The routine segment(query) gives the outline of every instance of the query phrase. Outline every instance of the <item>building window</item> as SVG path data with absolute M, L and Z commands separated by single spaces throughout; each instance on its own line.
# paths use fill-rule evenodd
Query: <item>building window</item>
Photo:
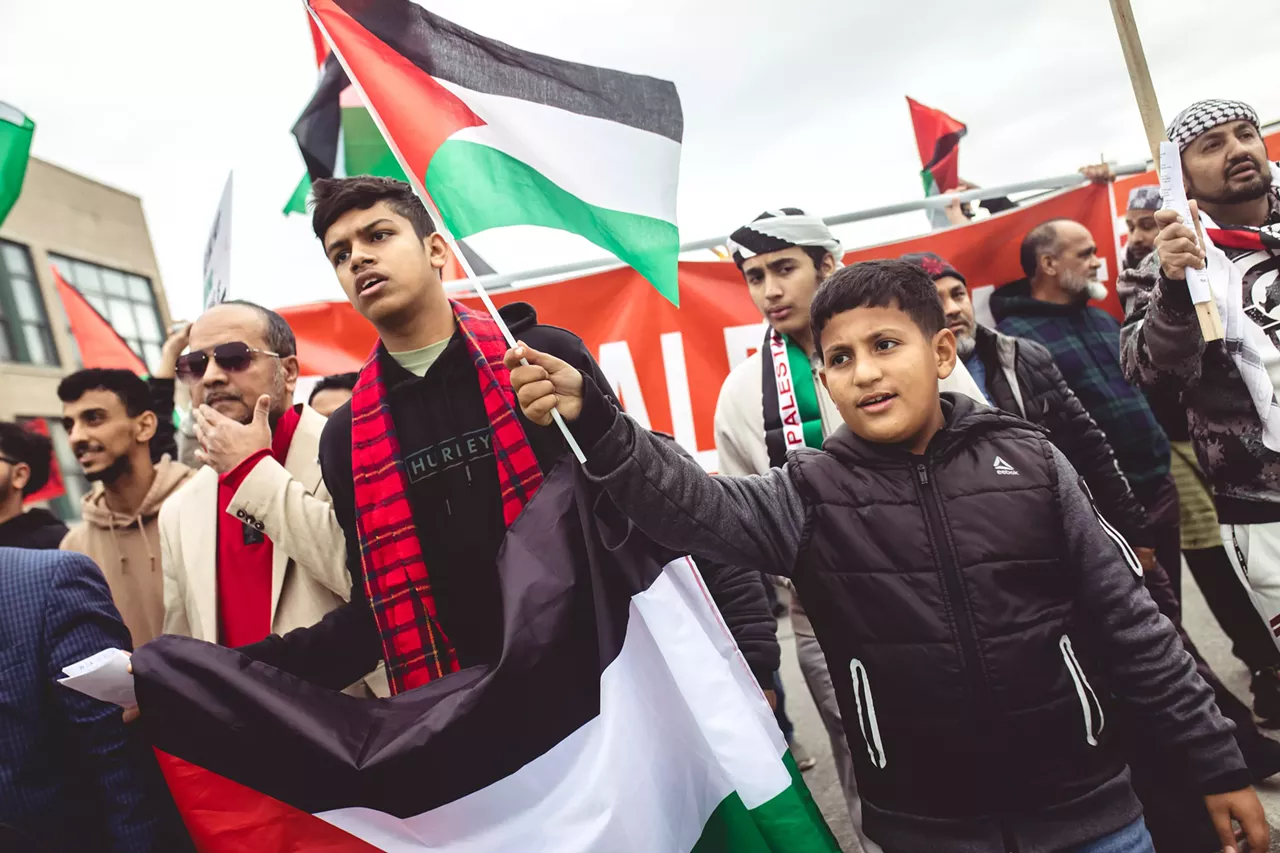
M 79 291 L 85 298 L 152 370 L 159 364 L 164 337 L 162 321 L 150 281 L 144 277 L 50 253 L 49 257 L 65 280 Z
M 0 241 L 0 360 L 6 361 L 55 366 L 60 363 L 51 333 L 47 311 L 26 247 L 7 241 Z

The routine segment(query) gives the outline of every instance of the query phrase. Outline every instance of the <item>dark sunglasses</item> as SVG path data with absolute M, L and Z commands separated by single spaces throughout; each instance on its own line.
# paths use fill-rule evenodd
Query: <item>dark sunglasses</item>
M 253 348 L 242 342 L 230 342 L 215 346 L 210 353 L 203 351 L 190 352 L 179 357 L 176 364 L 176 375 L 185 382 L 196 382 L 204 376 L 211 357 L 223 371 L 232 373 L 244 371 L 250 366 L 255 355 L 262 355 L 275 358 L 281 358 L 280 354 Z

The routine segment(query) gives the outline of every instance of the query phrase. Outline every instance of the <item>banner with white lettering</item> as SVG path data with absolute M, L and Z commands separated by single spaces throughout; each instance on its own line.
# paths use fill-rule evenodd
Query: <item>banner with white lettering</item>
M 494 296 L 497 305 L 520 301 L 534 304 L 540 322 L 567 328 L 580 336 L 593 353 L 629 413 L 645 426 L 671 434 L 709 470 L 717 470 L 713 420 L 720 387 L 731 368 L 762 346 L 765 328 L 736 266 L 729 262 L 681 262 L 680 267 L 681 308 L 674 307 L 631 269 L 620 269 Z M 1109 188 L 1091 184 L 983 220 L 884 245 L 855 250 L 845 255 L 845 263 L 930 250 L 949 260 L 966 278 L 981 313 L 994 287 L 1022 278 L 1018 248 L 1028 230 L 1049 219 L 1063 217 L 1083 222 L 1095 236 L 1105 265 L 1099 278 L 1113 289 L 1116 259 Z M 346 303 L 329 302 L 280 309 L 296 331 L 303 376 L 317 376 L 360 369 L 376 339 L 375 331 Z M 1101 306 L 1118 314 L 1119 303 L 1111 293 Z M 479 299 L 466 299 L 467 305 L 483 311 Z

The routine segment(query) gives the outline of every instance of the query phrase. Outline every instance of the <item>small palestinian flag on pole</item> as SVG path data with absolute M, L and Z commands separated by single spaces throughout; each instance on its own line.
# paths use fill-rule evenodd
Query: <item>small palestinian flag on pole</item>
M 632 266 L 671 302 L 678 304 L 677 263 L 679 240 L 675 213 L 683 119 L 676 87 L 668 81 L 560 60 L 518 49 L 460 27 L 406 0 L 307 0 L 311 12 L 416 189 L 429 196 L 455 239 L 508 225 L 537 225 L 577 233 Z
M 35 126 L 34 122 L 19 110 L 0 101 L 0 224 L 2 224 L 18 198 L 22 188 Z
M 945 113 L 921 104 L 907 96 L 920 157 L 923 167 L 921 174 L 926 196 L 939 195 L 955 189 L 959 185 L 958 168 L 959 141 L 967 132 L 966 126 Z M 934 227 L 946 227 L 949 223 L 940 208 L 928 211 Z
M 284 209 L 285 214 L 305 214 L 312 181 L 322 178 L 370 175 L 407 181 L 405 174 L 347 77 L 341 65 L 331 52 L 320 53 L 322 40 L 315 45 L 320 64 L 320 79 L 315 93 L 292 130 L 308 169 Z M 473 275 L 494 274 L 494 270 L 481 256 L 462 241 L 456 240 L 457 249 L 465 258 Z M 461 280 L 470 277 L 453 254 L 441 275 L 446 280 Z M 319 34 L 314 22 L 309 18 L 315 36 Z
M 283 210 L 286 215 L 292 213 L 304 214 L 312 181 L 322 178 L 356 175 L 371 175 L 407 181 L 406 176 L 356 92 L 350 85 L 346 73 L 334 55 L 330 52 L 321 65 L 320 78 L 314 95 L 291 130 L 308 169 Z
M 227 648 L 173 635 L 140 646 L 132 659 L 142 732 L 156 745 L 171 791 L 198 849 L 207 853 L 254 851 L 505 853 L 512 851 L 639 851 L 655 853 L 837 853 L 838 847 L 801 778 L 764 698 L 689 558 L 670 560 L 624 519 L 568 459 L 555 468 L 508 531 L 496 564 L 503 614 L 503 649 L 496 664 L 471 666 L 385 700 L 364 700 L 316 687 Z

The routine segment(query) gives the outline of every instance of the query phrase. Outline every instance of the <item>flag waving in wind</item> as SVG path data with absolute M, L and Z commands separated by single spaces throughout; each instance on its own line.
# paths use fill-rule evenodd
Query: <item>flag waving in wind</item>
M 24 179 L 35 125 L 33 121 L 17 109 L 0 101 L 0 223 L 1 225 L 20 194 Z
M 908 97 L 908 103 L 923 169 L 921 175 L 927 197 L 955 190 L 959 183 L 958 170 L 959 141 L 967 132 L 967 126 L 942 112 L 926 106 Z
M 464 29 L 406 0 L 307 0 L 314 17 L 416 182 L 424 186 L 454 237 L 465 237 L 503 225 L 539 225 L 579 234 L 635 268 L 669 300 L 678 304 L 677 265 L 679 240 L 675 214 L 683 119 L 675 85 L 664 80 L 564 61 L 521 50 Z
M 800 776 L 764 698 L 689 559 L 660 555 L 569 459 L 553 469 L 508 532 L 496 564 L 503 606 L 503 648 L 497 664 L 467 667 L 385 700 L 363 700 L 313 686 L 228 648 L 173 635 L 140 646 L 132 660 L 143 731 L 158 748 L 176 802 L 199 849 L 208 853 L 271 851 L 494 853 L 513 851 L 692 853 L 836 853 L 838 848 Z

